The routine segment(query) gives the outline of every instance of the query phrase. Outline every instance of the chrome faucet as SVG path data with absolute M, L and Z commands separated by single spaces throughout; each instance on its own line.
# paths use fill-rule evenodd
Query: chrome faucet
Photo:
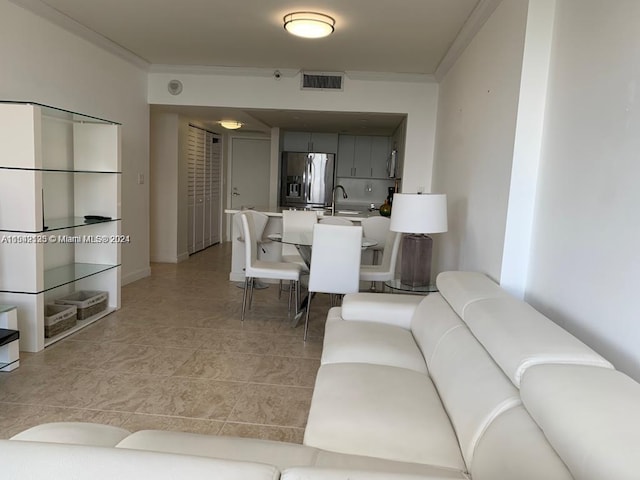
M 336 185 L 333 189 L 332 194 L 331 215 L 334 216 L 335 214 L 335 194 L 337 189 L 342 189 L 343 195 L 343 199 L 347 199 L 348 195 L 346 191 L 342 185 Z

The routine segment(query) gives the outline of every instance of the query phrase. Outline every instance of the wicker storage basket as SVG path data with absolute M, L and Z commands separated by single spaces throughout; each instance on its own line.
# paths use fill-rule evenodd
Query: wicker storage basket
M 77 307 L 77 316 L 78 320 L 83 320 L 96 314 L 106 309 L 108 302 L 108 292 L 100 291 L 79 291 L 70 295 L 56 300 L 55 304 L 74 305 Z
M 77 308 L 73 305 L 65 305 L 47 304 L 45 307 L 44 329 L 46 338 L 52 337 L 76 325 L 77 321 Z

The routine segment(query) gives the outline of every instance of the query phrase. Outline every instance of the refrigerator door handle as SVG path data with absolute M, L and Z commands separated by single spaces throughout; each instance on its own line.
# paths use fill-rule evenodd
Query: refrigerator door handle
M 307 187 L 306 200 L 309 204 L 312 200 L 312 188 L 314 179 L 313 164 L 313 159 L 312 155 L 308 155 L 307 168 L 308 171 L 307 176 Z

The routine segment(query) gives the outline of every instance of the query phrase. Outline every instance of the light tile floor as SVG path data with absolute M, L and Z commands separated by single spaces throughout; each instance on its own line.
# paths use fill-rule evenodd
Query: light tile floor
M 320 295 L 314 298 L 309 341 L 303 343 L 303 327 L 292 328 L 287 318 L 287 292 L 278 300 L 277 285 L 255 292 L 254 305 L 243 325 L 240 320 L 242 290 L 228 281 L 231 249 L 228 243 L 208 248 L 179 264 L 152 264 L 152 276 L 122 287 L 122 309 L 36 354 L 21 352 L 21 366 L 12 373 L 0 373 L 0 438 L 6 438 L 33 425 L 54 421 L 85 421 L 116 425 L 133 431 L 143 429 L 162 429 L 301 442 L 321 353 L 324 322 L 329 305 L 328 295 Z

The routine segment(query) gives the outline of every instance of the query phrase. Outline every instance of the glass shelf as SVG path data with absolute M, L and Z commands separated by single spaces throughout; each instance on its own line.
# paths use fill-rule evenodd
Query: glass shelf
M 49 231 L 62 230 L 72 228 L 81 227 L 98 224 L 105 223 L 115 222 L 122 219 L 96 220 L 87 220 L 83 217 L 68 217 L 70 218 L 53 219 L 45 220 L 46 230 L 48 233 Z
M 0 229 L 0 232 L 2 232 L 32 234 L 44 233 L 49 232 L 74 228 L 106 223 L 116 222 L 122 220 L 119 218 L 104 220 L 85 220 L 84 217 L 67 217 L 65 218 L 49 219 L 45 220 L 46 229 L 34 231 L 20 230 Z
M 122 171 L 114 171 L 92 170 L 85 170 L 63 169 L 32 168 L 20 167 L 14 167 L 0 166 L 0 170 L 32 171 L 36 172 L 55 173 L 85 174 L 122 174 Z
M 19 339 L 19 331 L 10 329 L 0 328 L 0 346 L 6 345 L 14 341 Z M 6 366 L 5 364 L 0 363 L 0 368 L 4 368 L 3 365 Z
M 39 294 L 56 288 L 65 285 L 70 284 L 82 279 L 119 267 L 120 264 L 113 265 L 101 264 L 79 263 L 74 263 L 44 271 L 44 288 L 39 291 L 28 291 L 0 290 L 1 293 L 32 294 Z
M 32 105 L 42 107 L 43 116 L 47 118 L 75 123 L 96 123 L 101 124 L 122 125 L 119 123 L 100 118 L 81 114 L 67 110 L 31 101 L 8 101 L 4 100 L 0 102 L 0 104 Z
M 75 264 L 66 265 L 44 271 L 44 287 L 43 291 L 48 291 L 63 285 L 69 284 L 84 278 L 101 273 L 119 266 L 120 265 L 91 264 L 89 263 L 73 263 Z

